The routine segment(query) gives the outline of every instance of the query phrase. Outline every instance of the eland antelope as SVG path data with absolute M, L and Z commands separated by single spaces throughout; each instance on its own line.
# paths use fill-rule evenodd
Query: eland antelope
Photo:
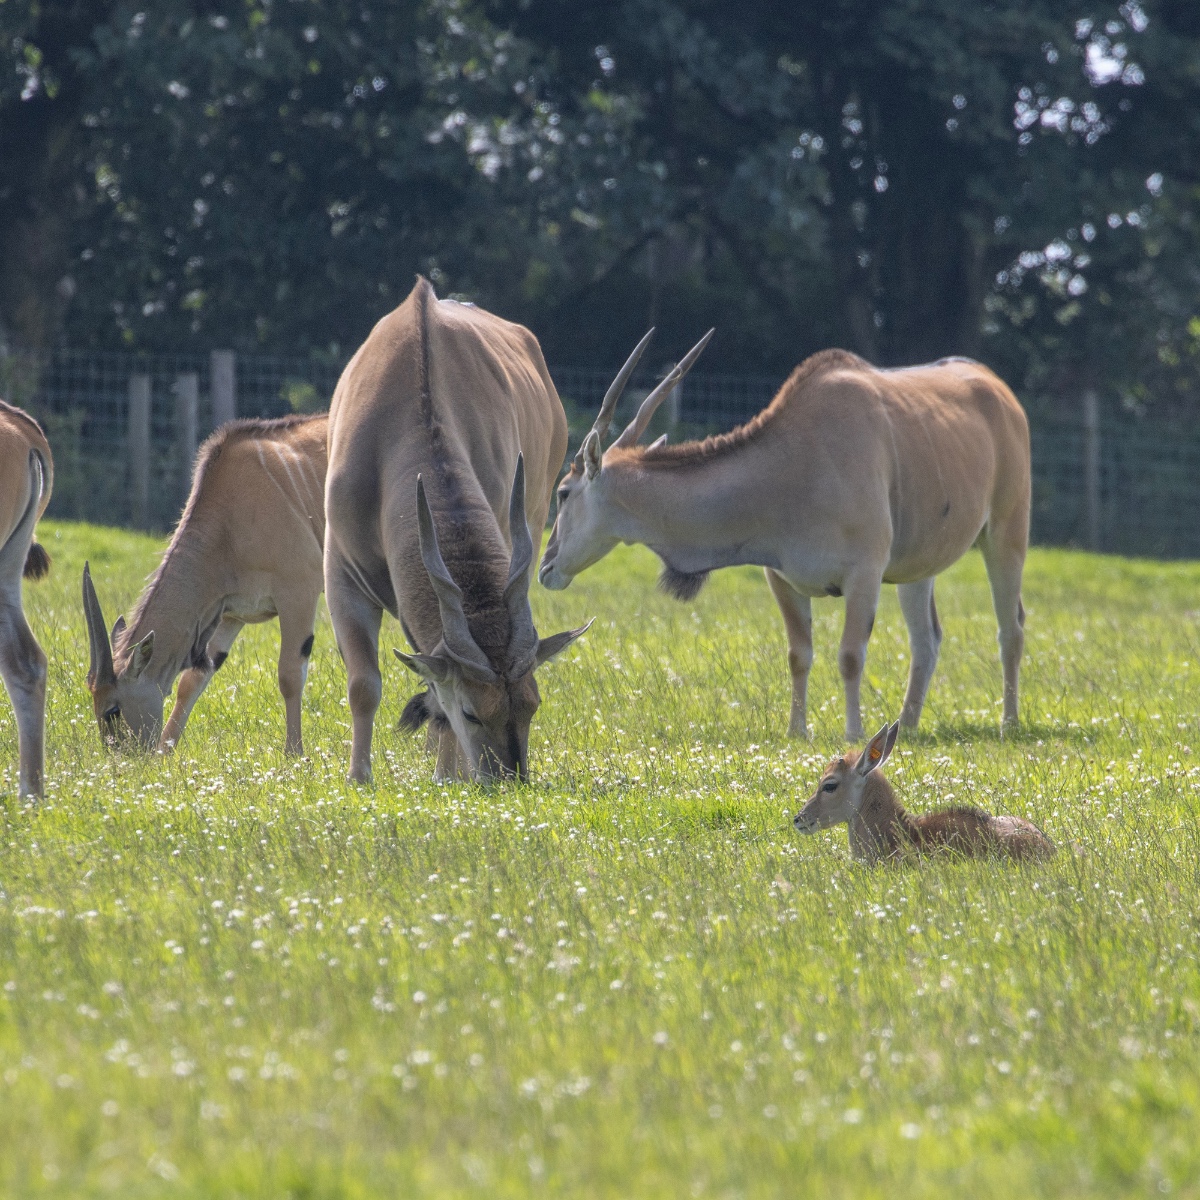
M 806 692 L 812 658 L 811 597 L 845 596 L 845 621 L 838 661 L 845 688 L 847 738 L 861 738 L 860 683 L 882 582 L 895 583 L 913 654 L 900 724 L 917 726 L 943 637 L 934 601 L 934 578 L 976 543 L 985 558 L 999 628 L 1004 724 L 1016 724 L 1024 616 L 1020 593 L 1030 514 L 1030 451 L 1027 419 L 1013 392 L 988 368 L 960 357 L 912 368 L 880 370 L 849 352 L 827 349 L 798 366 L 765 411 L 731 433 L 678 445 L 636 445 L 662 395 L 651 396 L 607 453 L 602 446 L 617 401 L 606 402 L 558 488 L 558 512 L 538 575 L 545 587 L 561 589 L 620 542 L 646 544 L 664 562 L 660 585 L 682 600 L 696 595 L 711 570 L 735 564 L 760 564 L 785 621 L 792 683 L 790 734 L 807 737 Z
M 48 574 L 50 561 L 45 549 L 33 540 L 35 527 L 50 500 L 53 482 L 53 462 L 49 445 L 38 423 L 22 410 L 0 400 L 0 673 L 16 713 L 19 758 L 18 795 L 40 797 L 43 791 L 45 714 L 47 659 L 27 623 L 22 606 L 22 578 L 39 579 Z
M 540 701 L 533 670 L 570 644 L 584 628 L 539 639 L 527 596 L 535 554 L 530 529 L 541 532 L 567 444 L 566 418 L 536 340 L 528 330 L 469 305 L 438 299 L 422 277 L 404 302 L 377 324 L 342 374 L 331 405 L 326 515 L 325 579 L 327 602 L 346 669 L 352 722 L 350 780 L 370 781 L 373 721 L 383 693 L 377 646 L 383 610 L 398 617 L 414 652 L 395 654 L 429 686 L 407 705 L 402 723 L 412 729 L 429 718 L 438 744 L 435 777 L 485 779 L 526 774 L 528 733 Z
M 882 728 L 861 752 L 851 752 L 829 764 L 814 794 L 793 820 L 800 833 L 811 833 L 843 823 L 848 824 L 850 848 L 855 859 L 870 863 L 885 859 L 898 859 L 909 853 L 924 854 L 943 850 L 967 856 L 994 856 L 1039 860 L 1054 856 L 1055 845 L 1031 822 L 1012 816 L 992 816 L 974 807 L 960 807 L 914 816 L 904 811 L 891 785 L 881 771 L 895 744 L 899 729 L 899 723 Z
M 190 495 L 165 554 L 138 601 L 129 624 L 119 616 L 110 637 L 87 564 L 83 576 L 83 602 L 89 635 L 90 667 L 87 680 L 102 738 L 109 741 L 126 728 L 144 745 L 169 752 L 181 736 L 193 707 L 245 624 L 280 618 L 278 684 L 286 706 L 286 752 L 302 754 L 301 699 L 313 643 L 315 614 L 322 587 L 327 416 L 322 414 L 266 420 L 244 419 L 226 423 L 206 440 L 198 454 Z M 162 708 L 178 676 L 179 686 L 173 710 L 164 726 Z

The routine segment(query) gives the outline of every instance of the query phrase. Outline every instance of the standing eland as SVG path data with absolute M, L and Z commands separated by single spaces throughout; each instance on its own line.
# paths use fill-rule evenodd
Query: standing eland
M 860 683 L 882 582 L 895 583 L 913 654 L 900 725 L 917 726 L 943 637 L 934 601 L 934 579 L 976 543 L 984 555 L 999 629 L 1005 726 L 1018 721 L 1018 676 L 1024 640 L 1021 580 L 1028 539 L 1031 477 L 1028 423 L 1019 401 L 994 372 L 971 360 L 954 358 L 911 368 L 880 370 L 849 352 L 827 349 L 798 366 L 765 411 L 728 434 L 673 446 L 636 444 L 665 393 L 650 396 L 607 453 L 601 449 L 617 400 L 606 402 L 558 489 L 559 511 L 538 575 L 545 587 L 559 590 L 621 542 L 646 544 L 664 562 L 660 586 L 680 599 L 693 598 L 713 569 L 738 564 L 760 564 L 785 621 L 792 683 L 790 734 L 807 737 L 806 690 L 812 660 L 811 597 L 845 596 L 845 622 L 838 660 L 846 694 L 846 736 L 861 739 Z
M 378 323 L 344 371 L 331 404 L 326 515 L 325 581 L 327 601 L 347 671 L 352 730 L 350 780 L 370 781 L 373 722 L 382 694 L 377 642 L 384 609 L 398 618 L 415 653 L 395 653 L 429 685 L 405 707 L 402 725 L 413 729 L 429 718 L 438 744 L 435 778 L 526 776 L 529 726 L 540 701 L 533 671 L 584 632 L 585 627 L 542 639 L 536 632 L 527 595 L 535 553 L 530 530 L 542 531 L 567 444 L 567 422 L 537 342 L 529 331 L 470 305 L 440 300 L 422 277 L 404 303 Z
M 83 576 L 83 604 L 89 633 L 90 667 L 87 680 L 102 739 L 109 742 L 125 727 L 145 746 L 169 752 L 180 739 L 192 709 L 245 625 L 280 618 L 278 684 L 286 709 L 286 752 L 302 754 L 301 696 L 306 681 L 317 605 L 322 588 L 327 415 L 320 414 L 266 420 L 244 419 L 226 423 L 206 440 L 198 454 L 190 495 L 165 554 L 138 601 L 129 625 L 119 616 L 110 637 L 87 564 Z M 179 676 L 177 699 L 164 727 L 163 706 Z
M 22 606 L 22 578 L 39 579 L 49 573 L 50 559 L 43 547 L 33 541 L 35 527 L 50 500 L 53 482 L 53 462 L 49 445 L 37 421 L 21 410 L 0 400 L 0 673 L 16 713 L 19 757 L 18 795 L 40 797 L 43 791 L 47 659 L 27 623 Z

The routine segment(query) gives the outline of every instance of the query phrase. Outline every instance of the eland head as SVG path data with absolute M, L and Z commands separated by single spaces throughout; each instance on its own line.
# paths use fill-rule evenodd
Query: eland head
M 421 557 L 438 603 L 443 636 L 429 653 L 406 653 L 395 649 L 397 658 L 429 683 L 428 715 L 445 720 L 455 734 L 471 778 L 480 782 L 507 777 L 526 778 L 529 730 L 540 701 L 534 670 L 555 656 L 585 632 L 590 624 L 541 639 L 534 625 L 528 594 L 534 548 L 526 517 L 524 459 L 519 454 L 510 500 L 509 519 L 512 547 L 508 576 L 502 598 L 511 632 L 503 662 L 490 661 L 472 635 L 463 605 L 463 593 L 445 565 L 421 476 L 417 481 L 417 513 Z
M 83 575 L 83 605 L 88 628 L 90 659 L 87 681 L 102 738 L 109 743 L 121 740 L 126 732 L 131 733 L 145 747 L 152 748 L 156 745 L 163 726 L 164 693 L 147 671 L 153 654 L 154 636 L 153 630 L 131 646 L 121 645 L 126 628 L 123 616 L 117 618 L 110 637 L 91 577 L 89 564 L 85 564 Z M 114 653 L 120 653 L 123 665 L 117 670 L 114 660 Z
M 653 328 L 641 340 L 609 388 L 592 428 L 586 435 L 557 491 L 558 511 L 538 573 L 539 582 L 550 590 L 564 590 L 575 576 L 605 556 L 621 540 L 611 532 L 611 522 L 605 512 L 604 441 L 619 400 L 653 333 Z M 636 414 L 609 449 L 633 448 L 643 435 L 657 409 L 683 379 L 715 332 L 711 329 L 643 400 Z

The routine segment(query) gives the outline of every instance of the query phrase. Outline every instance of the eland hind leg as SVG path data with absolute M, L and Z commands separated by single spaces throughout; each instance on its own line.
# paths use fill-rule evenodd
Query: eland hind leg
M 929 685 L 938 661 L 942 633 L 934 598 L 935 578 L 897 585 L 897 595 L 909 633 L 911 658 L 909 678 L 905 697 L 899 720 L 902 726 L 912 728 L 918 727 Z
M 18 732 L 19 760 L 19 796 L 41 797 L 43 789 L 47 659 L 29 627 L 20 604 L 19 589 L 14 600 L 11 594 L 0 598 L 0 674 L 15 710 Z
M 1006 727 L 1017 725 L 1019 717 L 1019 674 L 1024 645 L 1025 614 L 1021 597 L 1022 577 L 1028 538 L 1028 507 L 1022 507 L 1005 521 L 990 520 L 978 542 L 984 558 L 998 624 L 998 637 L 1003 674 L 1003 722 Z
M 28 493 L 23 515 L 0 550 L 0 675 L 14 708 L 17 722 L 19 765 L 18 791 L 21 796 L 41 797 L 43 789 L 47 659 L 28 625 L 22 606 L 22 580 L 38 516 L 39 503 L 45 484 L 46 472 L 41 453 L 31 450 L 28 465 Z
M 788 644 L 788 660 L 792 683 L 792 696 L 788 736 L 807 738 L 806 706 L 807 684 L 813 658 L 811 605 L 809 597 L 800 595 L 780 574 L 767 567 L 763 571 L 783 618 Z

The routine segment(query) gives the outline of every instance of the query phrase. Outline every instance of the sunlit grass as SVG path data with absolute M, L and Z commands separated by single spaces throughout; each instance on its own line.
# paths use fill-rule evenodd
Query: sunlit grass
M 543 673 L 526 788 L 434 787 L 421 740 L 393 731 L 413 679 L 387 653 L 373 790 L 345 785 L 348 725 L 343 672 L 323 617 L 305 704 L 306 761 L 286 760 L 273 625 L 246 633 L 200 704 L 174 758 L 113 757 L 100 749 L 88 697 L 79 572 L 88 556 L 109 618 L 129 609 L 160 543 L 103 529 L 45 525 L 55 573 L 25 593 L 30 619 L 51 659 L 48 794 L 41 809 L 16 802 L 16 738 L 10 708 L 0 700 L 0 1194 L 82 1196 L 755 1196 L 1200 1194 L 1197 918 L 1200 897 L 1196 694 L 1200 568 L 1035 551 L 1026 574 L 1027 638 L 1021 732 L 999 739 L 1000 677 L 987 585 L 978 556 L 969 556 L 938 585 L 946 638 L 921 733 L 901 744 L 890 775 L 910 809 L 954 801 L 1031 816 L 1062 848 L 1045 869 L 947 862 L 863 870 L 849 861 L 844 830 L 801 840 L 787 822 L 841 743 L 842 701 L 835 660 L 841 605 L 818 601 L 810 746 L 786 740 L 788 680 L 781 624 L 759 572 L 720 572 L 693 605 L 658 596 L 649 554 L 621 550 L 559 595 L 534 588 L 535 617 L 545 633 L 597 616 L 586 639 Z M 871 645 L 864 718 L 872 730 L 899 711 L 908 659 L 898 606 L 887 591 Z M 403 644 L 389 618 L 382 645 Z

